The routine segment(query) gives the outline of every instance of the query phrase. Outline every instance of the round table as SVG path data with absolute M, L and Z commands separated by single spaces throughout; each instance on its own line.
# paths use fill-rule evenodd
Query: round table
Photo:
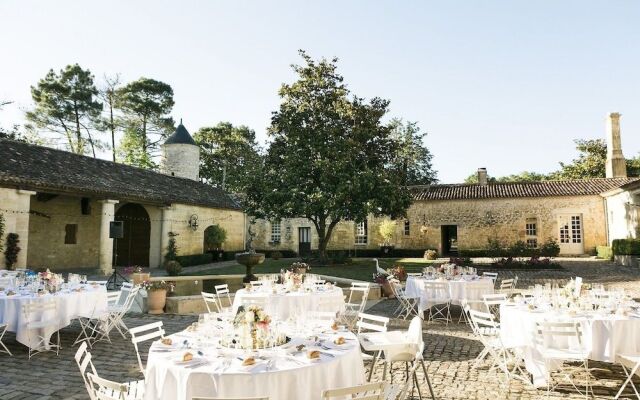
M 547 385 L 547 371 L 544 360 L 534 344 L 536 322 L 560 320 L 565 321 L 575 321 L 580 323 L 583 335 L 583 344 L 590 353 L 589 359 L 599 361 L 615 363 L 617 354 L 638 354 L 640 350 L 640 316 L 627 316 L 608 313 L 588 312 L 571 315 L 552 310 L 530 310 L 527 306 L 515 305 L 503 305 L 500 310 L 501 339 L 505 347 L 516 347 L 523 350 L 526 370 L 532 374 L 534 385 L 540 387 Z
M 233 313 L 235 314 L 239 306 L 242 305 L 244 300 L 251 299 L 264 299 L 264 308 L 267 313 L 277 320 L 286 320 L 293 316 L 306 312 L 313 311 L 320 311 L 343 312 L 345 307 L 344 296 L 341 288 L 333 285 L 324 285 L 314 288 L 309 291 L 290 291 L 281 285 L 276 285 L 272 287 L 255 288 L 250 291 L 246 289 L 241 289 L 236 292 L 233 303 Z
M 89 316 L 107 309 L 107 303 L 106 288 L 101 285 L 96 286 L 84 284 L 70 289 L 63 290 L 55 294 L 48 294 L 42 295 L 18 292 L 14 295 L 8 296 L 6 292 L 0 292 L 0 323 L 7 324 L 7 330 L 16 333 L 17 341 L 29 347 L 37 346 L 39 341 L 38 335 L 43 336 L 47 339 L 56 331 L 71 324 L 71 321 L 79 316 Z M 48 301 L 55 298 L 57 306 L 55 315 L 41 315 L 39 319 L 56 319 L 58 323 L 57 329 L 54 328 L 32 334 L 30 339 L 26 328 L 25 317 L 22 308 L 25 304 Z
M 184 331 L 170 336 L 174 344 L 167 346 L 158 341 L 153 343 L 149 352 L 146 374 L 145 400 L 189 400 L 193 397 L 239 398 L 268 396 L 272 399 L 320 400 L 322 391 L 328 389 L 363 384 L 365 380 L 365 371 L 359 344 L 354 334 L 347 331 L 333 332 L 326 321 L 306 321 L 304 327 L 314 332 L 310 335 L 302 334 L 288 333 L 292 340 L 283 346 L 255 351 L 228 348 L 220 346 L 220 338 L 223 331 L 231 329 L 227 323 L 211 322 L 202 324 L 194 331 Z M 251 354 L 258 361 L 252 366 L 242 367 L 242 360 Z M 308 350 L 318 350 L 322 352 L 319 360 L 311 361 L 307 356 Z M 186 351 L 194 354 L 194 360 L 184 363 L 180 361 Z M 334 345 L 334 339 L 341 336 L 348 340 L 342 345 Z M 295 347 L 302 344 L 306 346 L 303 351 L 297 352 Z
M 493 282 L 490 278 L 465 276 L 460 277 L 449 280 L 441 279 L 432 279 L 424 277 L 409 276 L 407 279 L 405 293 L 407 297 L 421 299 L 418 305 L 420 310 L 428 309 L 433 304 L 429 304 L 429 300 L 432 296 L 426 293 L 425 282 L 442 282 L 447 283 L 448 289 L 448 294 L 452 304 L 459 305 L 461 300 L 466 300 L 470 302 L 470 306 L 474 308 L 479 308 L 473 306 L 482 302 L 482 295 L 494 293 L 494 286 Z

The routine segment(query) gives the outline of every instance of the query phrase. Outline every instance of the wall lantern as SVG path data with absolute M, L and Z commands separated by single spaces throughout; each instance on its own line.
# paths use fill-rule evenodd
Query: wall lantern
M 189 218 L 188 225 L 193 231 L 196 231 L 199 225 L 198 224 L 198 216 L 195 214 L 194 214 Z

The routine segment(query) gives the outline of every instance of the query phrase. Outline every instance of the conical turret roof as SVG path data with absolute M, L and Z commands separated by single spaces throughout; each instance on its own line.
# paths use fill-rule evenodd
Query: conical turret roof
M 168 137 L 164 144 L 186 144 L 197 145 L 192 137 L 184 126 L 181 121 L 172 135 Z

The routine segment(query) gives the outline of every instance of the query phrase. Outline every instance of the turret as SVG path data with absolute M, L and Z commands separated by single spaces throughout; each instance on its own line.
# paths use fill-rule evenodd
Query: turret
M 197 181 L 199 178 L 199 147 L 183 125 L 181 120 L 176 130 L 172 135 L 168 137 L 162 147 L 162 163 L 161 168 L 162 172 L 169 175 L 191 179 Z

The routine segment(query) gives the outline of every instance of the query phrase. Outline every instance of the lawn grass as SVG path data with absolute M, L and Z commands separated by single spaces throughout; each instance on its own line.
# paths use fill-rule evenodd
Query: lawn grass
M 368 281 L 372 281 L 372 276 L 376 270 L 376 266 L 375 261 L 371 258 L 354 258 L 352 264 L 348 265 L 322 266 L 316 266 L 312 267 L 311 273 L 350 279 Z M 399 264 L 405 266 L 407 272 L 421 272 L 423 268 L 434 261 L 417 258 L 383 258 L 378 260 L 381 268 L 386 269 L 394 265 Z M 297 259 L 282 259 L 278 260 L 266 259 L 264 263 L 252 269 L 255 274 L 268 273 L 279 273 L 281 269 L 289 267 Z M 238 264 L 220 268 L 213 268 L 193 273 L 190 273 L 188 268 L 184 269 L 182 275 L 211 275 L 244 274 L 246 270 L 244 266 Z

